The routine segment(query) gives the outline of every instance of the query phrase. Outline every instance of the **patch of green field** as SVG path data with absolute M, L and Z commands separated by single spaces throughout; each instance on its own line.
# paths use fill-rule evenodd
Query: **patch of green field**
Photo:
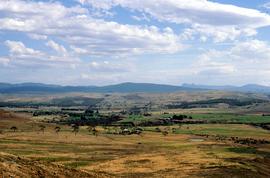
M 120 121 L 121 122 L 133 122 L 137 123 L 135 122 L 139 123 L 144 122 L 156 120 L 154 118 L 150 117 L 146 117 L 142 115 L 129 115 L 128 117 Z
M 20 145 L 21 144 L 25 144 L 33 146 L 53 146 L 56 144 L 54 143 L 44 142 L 38 141 L 40 142 L 36 141 L 29 140 L 23 141 L 25 140 L 8 139 L 1 139 L 0 142 L 0 144 L 16 144 Z
M 177 134 L 199 134 L 218 135 L 231 136 L 246 137 L 266 139 L 269 138 L 270 131 L 265 130 L 246 125 L 238 124 L 199 124 L 193 125 L 195 124 L 191 124 L 189 125 L 182 125 L 180 128 L 178 127 L 175 132 Z
M 161 143 L 156 146 L 163 148 L 164 149 L 177 149 L 179 152 L 179 150 L 184 151 L 186 151 L 194 148 L 194 145 L 190 143 Z
M 224 149 L 226 150 L 224 151 L 231 152 L 239 154 L 253 154 L 257 156 L 260 156 L 265 158 L 268 157 L 268 158 L 270 157 L 270 153 L 268 149 L 268 151 L 263 151 L 256 149 L 258 148 L 252 147 L 229 147 Z
M 230 147 L 226 149 L 228 150 L 227 151 L 236 153 L 241 154 L 256 154 L 257 151 L 256 148 L 250 147 Z
M 212 122 L 224 122 L 224 123 L 228 122 L 233 123 L 270 123 L 270 116 L 252 115 L 243 115 L 228 113 L 208 113 L 206 114 L 189 114 L 190 117 L 191 115 L 193 119 L 202 120 L 206 120 Z
M 36 158 L 32 158 L 39 161 L 52 162 L 60 162 L 73 160 L 73 158 L 65 157 L 40 157 Z
M 6 152 L 12 154 L 20 156 L 23 155 L 25 156 L 34 154 L 45 155 L 45 152 L 43 151 L 38 150 L 26 149 L 22 148 L 18 148 L 14 149 L 16 148 L 10 149 L 10 148 L 8 149 L 1 149 L 1 150 Z
M 72 168 L 77 168 L 89 165 L 89 162 L 87 161 L 74 161 L 76 162 L 72 162 L 64 163 L 65 166 Z

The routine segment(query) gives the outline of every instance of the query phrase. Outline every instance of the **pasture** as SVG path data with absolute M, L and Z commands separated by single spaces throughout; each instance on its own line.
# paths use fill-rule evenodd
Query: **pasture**
M 268 96 L 251 95 L 246 103 L 247 95 L 238 93 L 234 94 L 230 93 L 207 92 L 203 93 L 155 94 L 114 94 L 110 95 L 94 94 L 73 94 L 57 96 L 25 96 L 21 99 L 17 96 L 3 96 L 3 106 L 5 110 L 0 110 L 0 177 L 114 177 L 229 177 L 268 177 L 270 174 L 270 133 L 269 128 L 270 118 L 268 110 L 270 102 L 257 103 L 258 99 L 266 101 Z M 180 108 L 167 109 L 168 105 L 181 106 L 181 101 L 188 101 L 189 106 L 195 107 L 186 109 Z M 221 101 L 231 102 L 231 100 L 217 99 L 227 97 L 240 98 L 234 103 L 215 103 Z M 99 102 L 91 108 L 83 103 Z M 186 116 L 180 119 L 174 116 Z M 141 113 L 137 114 L 131 113 L 136 111 Z
M 47 124 L 44 132 L 39 130 L 40 123 L 30 119 L 26 122 L 17 122 L 18 130 L 14 132 L 8 129 L 2 128 L 3 133 L 0 136 L 0 149 L 2 153 L 9 154 L 31 160 L 43 165 L 49 165 L 54 164 L 62 166 L 68 169 L 81 171 L 90 177 L 97 175 L 104 177 L 195 177 L 221 177 L 225 176 L 242 177 L 267 177 L 270 172 L 270 144 L 260 144 L 252 145 L 238 144 L 233 142 L 229 139 L 222 140 L 217 140 L 215 136 L 220 136 L 258 139 L 270 141 L 269 135 L 269 131 L 247 125 L 239 124 L 207 124 L 160 126 L 159 130 L 168 130 L 168 135 L 164 136 L 161 132 L 157 132 L 155 127 L 144 127 L 144 132 L 140 135 L 129 135 L 109 134 L 105 131 L 110 128 L 97 127 L 98 135 L 96 136 L 88 132 L 87 127 L 80 127 L 79 132 L 75 135 L 70 127 L 61 125 L 61 131 L 57 134 L 54 129 L 56 124 Z M 209 136 L 207 137 L 199 136 L 204 134 Z

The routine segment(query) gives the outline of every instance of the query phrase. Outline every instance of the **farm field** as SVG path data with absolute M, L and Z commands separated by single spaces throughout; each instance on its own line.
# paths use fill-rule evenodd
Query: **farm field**
M 270 173 L 270 118 L 268 110 L 270 106 L 266 95 L 252 95 L 248 96 L 238 93 L 209 92 L 208 93 L 145 94 L 82 94 L 78 93 L 55 96 L 39 95 L 25 95 L 20 96 L 8 95 L 2 95 L 2 109 L 0 109 L 0 176 L 5 177 L 240 177 L 269 177 Z M 231 99 L 217 99 L 221 97 L 239 98 L 239 100 Z
M 82 126 L 77 134 L 73 133 L 71 128 L 67 126 L 61 126 L 61 131 L 57 134 L 54 129 L 55 124 L 46 124 L 46 128 L 43 132 L 39 131 L 39 123 L 36 121 L 24 115 L 24 120 L 17 122 L 22 118 L 12 114 L 9 120 L 9 126 L 13 125 L 12 121 L 16 121 L 19 128 L 14 132 L 7 128 L 2 128 L 3 133 L 0 136 L 0 159 L 3 160 L 0 164 L 1 176 L 14 176 L 16 177 L 45 175 L 47 177 L 52 177 L 64 168 L 66 177 L 70 174 L 82 177 L 183 177 L 267 177 L 270 173 L 270 144 L 252 144 L 248 145 L 234 142 L 228 138 L 233 137 L 238 137 L 238 139 L 243 139 L 250 138 L 258 140 L 270 141 L 269 131 L 249 125 L 241 124 L 188 124 L 165 126 L 159 126 L 159 130 L 167 130 L 168 134 L 165 136 L 160 132 L 155 131 L 157 127 L 145 127 L 141 135 L 126 135 L 108 134 L 105 129 L 110 128 L 97 127 L 98 133 L 96 136 L 89 133 L 86 126 Z M 29 160 L 36 165 L 31 171 Z M 10 160 L 14 160 L 15 164 L 10 165 Z M 1 120 L 1 125 L 6 120 Z M 10 171 L 2 171 L 8 168 Z M 220 137 L 225 138 L 220 141 Z M 56 169 L 53 165 L 58 165 Z

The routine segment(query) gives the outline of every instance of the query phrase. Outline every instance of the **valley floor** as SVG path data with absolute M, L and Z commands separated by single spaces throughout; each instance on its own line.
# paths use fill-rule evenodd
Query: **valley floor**
M 99 134 L 95 136 L 89 133 L 86 127 L 80 127 L 79 133 L 76 134 L 72 133 L 70 127 L 61 125 L 61 131 L 57 134 L 54 129 L 58 125 L 52 124 L 47 124 L 44 133 L 39 130 L 40 123 L 26 117 L 18 117 L 11 113 L 5 112 L 1 114 L 0 125 L 0 151 L 0 177 L 114 177 L 226 177 L 251 177 L 262 178 L 270 177 L 270 132 L 261 128 L 242 124 L 198 124 L 177 126 L 159 127 L 161 130 L 167 129 L 169 134 L 165 136 L 160 132 L 156 132 L 156 127 L 144 127 L 144 132 L 140 135 L 126 135 L 107 134 L 101 126 L 97 128 Z M 256 143 L 241 143 L 241 140 L 249 140 L 251 139 L 256 140 Z M 14 125 L 18 126 L 18 130 L 14 132 L 8 129 Z
M 270 173 L 270 145 L 250 146 L 240 145 L 226 141 L 221 142 L 210 138 L 201 138 L 196 136 L 184 134 L 171 134 L 164 136 L 159 133 L 146 132 L 141 136 L 108 135 L 104 134 L 97 136 L 89 135 L 86 131 L 75 135 L 67 131 L 57 134 L 49 132 L 42 133 L 32 132 L 8 133 L 0 135 L 0 148 L 1 152 L 0 175 L 3 177 L 11 176 L 16 177 L 85 177 L 269 177 Z

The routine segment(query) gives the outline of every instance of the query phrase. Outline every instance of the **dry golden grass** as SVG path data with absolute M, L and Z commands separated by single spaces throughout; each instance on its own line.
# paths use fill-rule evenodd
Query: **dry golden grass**
M 17 116 L 14 123 L 21 123 L 19 132 L 12 132 L 7 129 L 3 134 L 0 134 L 0 149 L 2 153 L 0 159 L 4 160 L 6 164 L 0 164 L 0 176 L 2 176 L 1 171 L 8 167 L 13 168 L 4 176 L 31 177 L 38 177 L 42 175 L 46 177 L 65 177 L 93 177 L 197 177 L 268 177 L 270 174 L 270 161 L 269 157 L 270 149 L 270 145 L 255 145 L 251 147 L 238 145 L 231 142 L 222 142 L 209 138 L 205 138 L 201 141 L 193 141 L 192 139 L 200 138 L 193 135 L 185 134 L 171 134 L 164 136 L 160 133 L 148 131 L 144 131 L 142 136 L 134 135 L 115 135 L 100 133 L 97 137 L 89 134 L 84 126 L 80 128 L 80 132 L 76 135 L 72 133 L 70 128 L 66 126 L 61 126 L 62 130 L 57 135 L 54 131 L 55 125 L 47 124 L 44 133 L 37 130 L 40 124 L 27 119 L 22 122 L 18 122 Z M 194 130 L 212 128 L 212 125 L 200 125 L 188 128 Z M 255 128 L 248 126 L 239 126 L 240 129 L 249 129 L 255 133 Z M 12 117 L 8 119 L 10 125 L 14 124 Z M 3 125 L 4 122 L 0 121 L 0 125 L 4 128 L 9 128 Z M 20 156 L 23 161 L 18 161 L 17 156 Z M 50 175 L 46 170 L 56 173 Z M 102 133 L 102 128 L 97 129 Z M 13 162 L 6 161 L 11 159 Z M 7 156 L 4 154 L 12 154 Z
M 9 153 L 33 160 L 49 163 L 54 163 L 81 170 L 91 173 L 108 175 L 117 177 L 121 176 L 126 177 L 142 176 L 153 177 L 200 177 L 199 175 L 209 171 L 226 168 L 236 167 L 240 169 L 247 169 L 236 161 L 226 161 L 226 159 L 236 158 L 241 159 L 247 158 L 251 156 L 255 158 L 257 155 L 247 154 L 240 154 L 231 152 L 227 152 L 224 148 L 233 146 L 226 143 L 219 143 L 212 140 L 206 140 L 202 142 L 193 142 L 189 140 L 194 136 L 186 135 L 178 135 L 170 134 L 165 137 L 159 133 L 147 132 L 140 136 L 101 135 L 97 137 L 87 134 L 82 131 L 76 136 L 72 133 L 65 131 L 57 135 L 51 132 L 40 133 L 32 132 L 9 133 L 0 136 L 1 141 L 0 148 L 3 152 Z M 266 146 L 265 150 L 270 150 Z

